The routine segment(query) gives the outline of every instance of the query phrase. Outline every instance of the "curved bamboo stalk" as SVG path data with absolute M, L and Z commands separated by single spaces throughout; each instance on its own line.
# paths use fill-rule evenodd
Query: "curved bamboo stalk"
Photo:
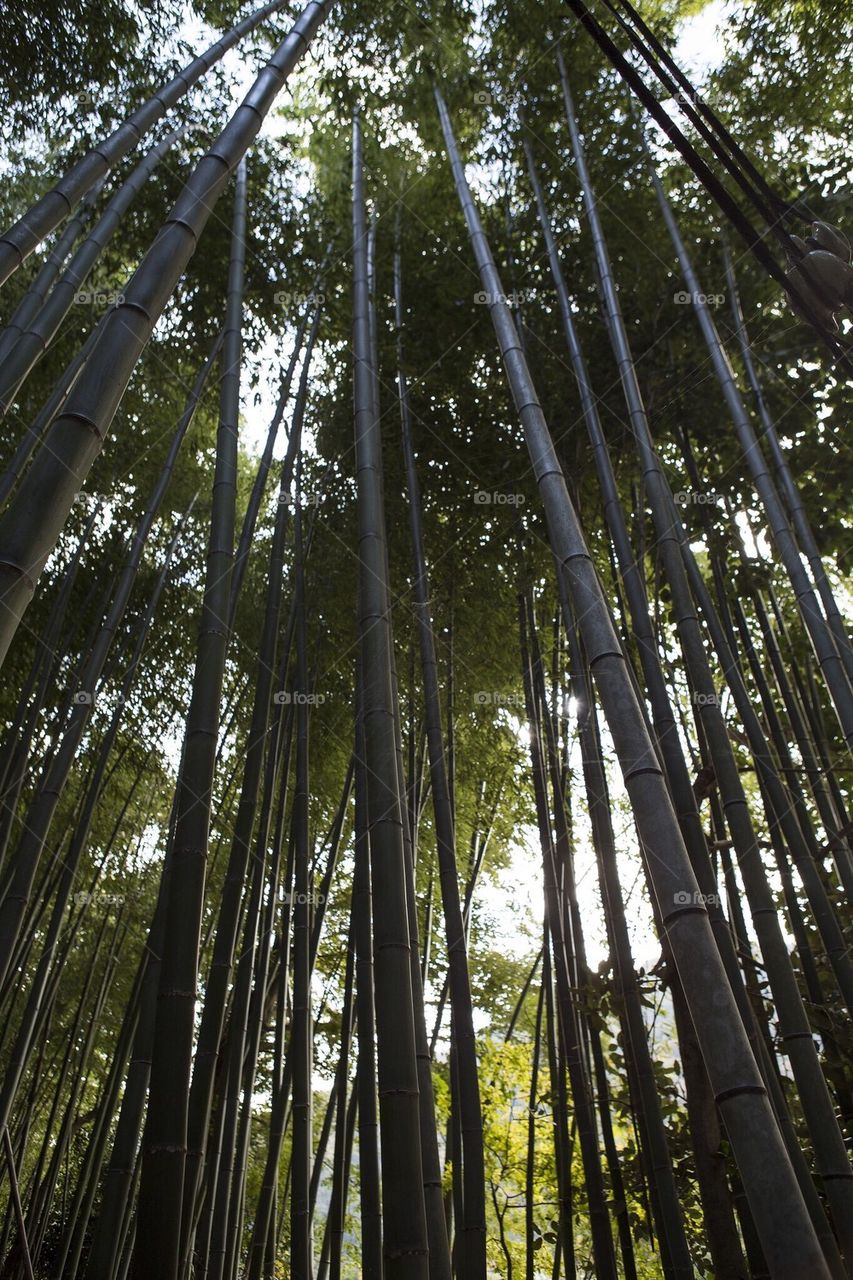
M 727 728 L 720 709 L 694 602 L 699 605 L 746 731 L 755 761 L 771 802 L 770 821 L 780 823 L 798 859 L 838 982 L 850 1008 L 853 975 L 841 932 L 807 852 L 805 840 L 769 754 L 762 729 L 742 679 L 740 670 L 685 534 L 653 443 L 624 325 L 613 274 L 576 121 L 564 63 L 558 58 L 568 125 L 594 245 L 605 316 L 656 527 L 660 555 L 672 593 L 676 624 L 693 689 L 694 716 L 707 734 L 716 775 L 740 865 L 782 1027 L 782 1034 L 794 1071 L 828 1197 L 835 1208 L 833 1219 L 842 1254 L 853 1260 L 853 1176 L 780 925 Z
M 845 741 L 853 747 L 853 694 L 845 665 L 826 619 L 820 609 L 813 586 L 806 572 L 779 494 L 735 381 L 732 369 L 674 215 L 655 169 L 650 165 L 652 180 L 665 225 L 673 243 L 685 283 L 691 293 L 693 309 L 754 484 L 767 516 L 769 529 L 791 582 L 797 604 L 838 717 Z
M 0 478 L 0 505 L 4 505 L 20 479 L 30 458 L 59 409 L 69 394 L 93 350 L 109 313 L 104 313 L 96 325 L 89 333 L 83 345 L 61 375 L 48 398 L 24 433 L 7 467 Z
M 392 643 L 388 606 L 387 563 L 382 490 L 381 439 L 374 390 L 363 182 L 361 125 L 357 114 L 353 122 L 353 309 L 354 394 L 360 566 L 359 581 L 359 624 L 368 827 L 373 893 L 383 906 L 373 920 L 384 1236 L 385 1280 L 428 1280 L 429 1268 L 422 1168 L 418 1086 L 404 844 L 397 764 L 392 689 Z
M 755 402 L 764 437 L 767 443 L 780 487 L 799 541 L 811 569 L 833 637 L 850 679 L 853 680 L 853 648 L 825 569 L 823 562 L 802 498 L 779 440 L 774 421 L 769 411 L 756 370 L 728 244 L 723 240 L 722 245 L 724 266 L 735 330 L 739 343 L 743 364 Z
M 151 149 L 112 198 L 102 216 L 73 255 L 45 301 L 22 325 L 19 321 L 19 335 L 0 364 L 0 416 L 5 415 L 14 402 L 23 383 L 49 346 L 86 280 L 134 199 L 161 161 L 181 135 L 183 130 L 171 132 Z
M 700 1041 L 714 1092 L 725 1120 L 765 1251 L 782 1280 L 798 1280 L 806 1272 L 827 1279 L 829 1271 L 788 1158 L 726 976 L 634 688 L 539 402 L 517 339 L 514 323 L 466 180 L 443 97 L 436 88 L 436 96 L 446 146 L 484 290 L 491 296 L 491 315 L 545 507 L 551 544 L 559 564 L 564 569 L 641 836 L 647 850 L 652 883 Z
M 262 634 L 260 640 L 251 720 L 244 752 L 245 761 L 240 797 L 215 931 L 213 955 L 205 989 L 205 997 L 195 1052 L 189 1104 L 187 1160 L 184 1177 L 183 1257 L 187 1256 L 189 1224 L 193 1221 L 203 1168 L 206 1135 L 209 1123 L 217 1058 L 220 1048 L 243 899 L 243 891 L 255 823 L 263 764 L 268 748 L 269 715 L 275 674 L 285 548 L 293 470 L 301 443 L 301 432 L 311 354 L 319 318 L 315 316 L 285 458 L 282 465 L 275 522 L 269 556 L 266 601 Z
M 121 295 L 123 301 L 109 311 L 99 337 L 59 416 L 52 422 L 43 447 L 0 523 L 0 663 L 4 660 L 9 645 L 74 500 L 98 454 L 134 368 L 183 271 L 198 246 L 198 240 L 234 170 L 251 145 L 275 99 L 327 12 L 329 0 L 311 0 L 261 73 L 240 106 L 185 185 L 163 227 Z
M 407 380 L 404 369 L 402 339 L 403 311 L 400 254 L 397 247 L 394 258 L 395 316 L 397 335 L 398 382 L 414 563 L 413 592 L 420 646 L 431 785 L 448 956 L 449 983 L 459 1087 L 457 1099 L 462 1147 L 463 1214 L 457 1223 L 460 1241 L 459 1264 L 467 1277 L 486 1277 L 485 1182 L 482 1123 L 475 1035 L 464 923 L 459 895 L 455 829 L 443 745 L 440 698 L 427 569 L 424 553 L 420 492 L 412 440 Z
M 85 729 L 91 717 L 107 660 L 111 652 L 119 625 L 125 613 L 151 528 L 169 485 L 180 448 L 196 409 L 219 344 L 218 337 L 207 362 L 198 375 L 150 499 L 133 535 L 128 555 L 109 609 L 79 676 L 78 689 L 67 726 L 28 811 L 23 833 L 14 857 L 11 885 L 0 907 L 0 984 L 7 979 L 40 859 L 50 827 Z M 0 1122 L 7 1123 L 0 1108 Z
M 103 187 L 103 180 L 95 184 L 86 196 L 76 214 L 69 222 L 37 273 L 36 277 L 11 316 L 0 334 L 0 366 L 16 343 L 26 326 L 42 306 L 47 295 L 85 224 L 87 218 Z
M 555 281 L 565 333 L 604 501 L 604 511 L 626 591 L 633 629 L 650 703 L 657 742 L 663 759 L 682 835 L 710 922 L 753 1049 L 762 1070 L 795 1172 L 825 1253 L 836 1275 L 843 1270 L 837 1247 L 794 1132 L 776 1072 L 767 1069 L 766 1055 L 743 985 L 729 927 L 721 911 L 707 846 L 690 780 L 649 614 L 644 582 L 632 549 L 605 438 L 599 421 L 595 398 L 573 321 L 565 281 L 532 156 L 530 141 L 525 139 L 528 165 L 552 273 Z M 716 695 L 711 686 L 712 701 L 705 697 L 703 708 L 715 706 Z M 629 380 L 633 369 L 628 358 L 622 366 Z M 702 716 L 696 719 L 697 729 L 702 733 Z M 636 388 L 637 409 L 642 408 Z M 642 411 L 635 419 L 642 424 Z
M 191 700 L 187 715 L 181 764 L 176 787 L 176 808 L 159 993 L 150 1078 L 150 1092 L 142 1154 L 137 1227 L 132 1266 L 134 1280 L 177 1280 L 180 1258 L 183 1189 L 187 1149 L 188 1106 L 195 1011 L 200 923 L 202 915 L 214 763 L 221 712 L 220 704 L 227 645 L 228 601 L 234 542 L 246 212 L 246 169 L 241 161 L 235 191 L 212 510 L 202 610 L 199 628 Z
M 178 101 L 238 42 L 284 5 L 284 0 L 271 0 L 254 11 L 185 67 L 165 86 L 145 102 L 117 129 L 73 166 L 60 180 L 55 187 L 32 206 L 22 218 L 0 237 L 0 286 L 4 283 L 46 235 L 59 224 L 99 179 L 105 176 Z

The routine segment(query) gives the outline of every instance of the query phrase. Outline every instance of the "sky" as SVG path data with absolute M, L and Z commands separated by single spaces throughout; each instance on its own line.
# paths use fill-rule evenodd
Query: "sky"
M 535 830 L 519 830 L 510 866 L 478 890 L 477 902 L 493 919 L 502 947 L 521 958 L 530 952 L 530 930 L 537 931 L 542 915 L 541 855 Z M 651 915 L 642 882 L 633 824 L 607 732 L 603 734 L 613 806 L 613 817 L 620 854 L 620 868 L 636 964 L 649 968 L 658 960 L 660 948 L 651 925 Z M 594 855 L 580 793 L 582 788 L 576 784 L 576 876 L 579 900 L 585 925 L 589 963 L 595 969 L 607 955 Z M 678 62 L 700 88 L 707 74 L 722 60 L 723 48 L 717 27 L 731 5 L 721 0 L 712 0 L 702 10 L 684 22 L 673 54 Z M 282 352 L 281 338 L 271 338 L 258 354 L 264 370 L 259 403 L 254 388 L 244 388 L 241 428 L 242 445 L 251 453 L 260 453 L 274 404 Z M 226 55 L 223 65 L 233 79 L 231 102 L 235 108 L 252 83 L 260 66 L 237 48 Z M 287 127 L 287 105 L 290 92 L 286 86 L 274 111 L 263 125 L 262 137 L 282 137 Z M 198 52 L 216 37 L 213 32 L 194 21 L 184 23 L 179 34 Z M 277 453 L 281 456 L 286 442 L 281 432 Z M 309 79 L 313 73 L 309 63 L 300 74 Z M 525 740 L 526 728 L 518 724 L 519 739 Z M 282 277 L 280 289 L 287 290 L 287 279 Z M 518 928 L 522 919 L 529 929 Z M 203 87 L 193 98 L 203 97 Z M 573 764 L 579 766 L 576 749 Z
M 537 929 L 543 912 L 541 858 L 535 829 L 519 830 L 510 865 L 499 873 L 495 881 L 484 881 L 475 898 L 481 910 L 487 911 L 497 931 L 500 945 L 520 959 L 530 953 L 530 928 Z M 651 911 L 645 891 L 633 823 L 607 731 L 603 735 L 613 806 L 613 815 L 629 929 L 636 965 L 649 969 L 660 958 L 660 946 L 652 926 Z M 594 852 L 589 837 L 589 826 L 580 801 L 580 789 L 576 782 L 576 878 L 589 962 L 594 970 L 608 955 L 601 908 Z M 721 0 L 714 0 L 685 21 L 673 53 L 677 61 L 698 85 L 723 59 L 723 45 L 717 28 L 731 5 Z M 273 405 L 273 379 L 259 406 L 247 400 L 244 408 L 243 441 L 249 450 L 260 451 Z M 235 106 L 251 82 L 255 71 L 235 54 L 229 55 L 237 78 L 234 93 Z M 263 129 L 266 136 L 279 136 L 284 128 L 281 113 L 270 118 Z M 269 344 L 271 370 L 281 357 Z M 526 728 L 518 724 L 517 733 L 525 741 Z M 577 747 L 572 764 L 579 768 Z M 286 112 L 286 88 L 281 102 Z M 519 928 L 520 919 L 527 927 Z

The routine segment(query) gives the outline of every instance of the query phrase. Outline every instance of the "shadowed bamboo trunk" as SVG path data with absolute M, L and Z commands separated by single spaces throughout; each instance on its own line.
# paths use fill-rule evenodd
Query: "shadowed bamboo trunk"
M 291 1029 L 293 1077 L 291 1181 L 291 1238 L 290 1273 L 294 1280 L 313 1280 L 313 1252 L 310 1192 L 312 1141 L 312 1039 L 310 934 L 311 903 L 309 813 L 309 787 L 308 688 L 303 551 L 301 535 L 301 499 L 298 495 L 295 516 L 295 548 L 296 640 L 297 750 L 293 821 L 295 860 L 293 922 L 293 1009 Z
M 198 969 L 199 933 L 203 904 L 213 770 L 220 719 L 220 703 L 226 653 L 229 591 L 234 539 L 246 210 L 246 171 L 243 163 L 238 171 L 235 192 L 212 511 L 204 592 L 191 700 L 187 716 L 182 759 L 177 785 L 170 879 L 151 1070 L 149 1102 L 142 1153 L 137 1228 L 132 1267 L 134 1280 L 177 1280 L 180 1255 L 183 1188 L 187 1148 L 188 1105 Z
M 486 1276 L 485 1182 L 482 1123 L 472 1000 L 468 971 L 465 929 L 459 895 L 454 821 L 444 755 L 439 686 L 431 612 L 428 574 L 424 552 L 420 494 L 412 441 L 407 382 L 403 365 L 402 331 L 403 313 L 400 254 L 398 248 L 394 257 L 395 313 L 397 336 L 398 382 L 414 561 L 414 597 L 420 643 L 427 741 L 440 878 L 448 952 L 449 984 L 453 1024 L 453 1039 L 459 1089 L 453 1106 L 458 1106 L 461 1138 L 462 1190 L 463 1215 L 457 1223 L 459 1269 L 470 1280 Z
M 0 334 L 0 364 L 4 361 L 31 319 L 37 314 L 56 279 L 84 226 L 89 215 L 103 188 L 103 179 L 91 188 L 40 268 L 35 279 L 17 306 Z
M 782 933 L 728 731 L 721 712 L 694 601 L 699 605 L 730 687 L 761 777 L 773 805 L 768 819 L 780 822 L 794 850 L 805 845 L 803 835 L 771 760 L 764 735 L 727 638 L 682 527 L 671 492 L 654 449 L 649 424 L 635 372 L 612 271 L 576 121 L 563 59 L 558 55 L 568 125 L 592 235 L 605 317 L 620 376 L 658 537 L 658 547 L 672 594 L 676 625 L 691 682 L 694 716 L 706 733 L 731 834 L 737 850 L 782 1029 L 830 1203 L 835 1206 L 834 1223 L 843 1254 L 853 1258 L 853 1178 Z M 852 972 L 836 918 L 828 907 L 816 913 L 839 984 L 849 1000 Z M 813 866 L 807 866 L 806 884 L 814 903 L 823 893 Z
M 372 895 L 364 735 L 361 702 L 363 683 L 357 675 L 356 686 L 357 714 L 355 745 L 355 806 L 353 903 L 356 956 L 356 1019 L 358 1031 L 358 1051 L 356 1067 L 362 1272 L 364 1280 L 383 1280 L 383 1259 L 376 1068 L 374 969 L 372 925 Z
M 54 338 L 71 307 L 78 299 L 78 293 L 119 225 L 121 219 L 141 189 L 181 134 L 174 130 L 152 148 L 110 201 L 104 213 L 72 257 L 45 302 L 31 318 L 0 365 L 0 415 L 5 414 L 14 402 L 23 383 Z
M 357 115 L 353 125 L 353 330 L 355 425 L 360 558 L 359 623 L 368 828 L 374 899 L 383 903 L 373 922 L 383 1203 L 383 1246 L 386 1280 L 427 1280 L 429 1271 L 422 1173 L 418 1086 L 401 800 L 398 787 L 392 684 L 392 654 L 387 582 L 380 429 L 374 400 L 363 183 L 361 126 Z
M 281 830 L 277 829 L 269 861 L 267 903 L 258 903 L 258 911 L 252 912 L 250 903 L 246 912 L 257 917 L 255 928 L 259 934 L 255 947 L 250 950 L 247 937 L 243 956 L 254 985 L 245 1000 L 247 1013 L 241 1065 L 240 1087 L 243 1096 L 238 1125 L 232 1143 L 234 1149 L 223 1274 L 229 1280 L 236 1280 L 241 1251 L 253 1099 L 262 1033 L 267 1019 L 266 1010 L 275 990 L 270 980 L 270 962 L 272 935 L 272 919 L 280 891 L 282 841 Z M 279 763 L 283 771 L 289 768 L 292 716 L 287 714 L 288 732 L 284 755 L 280 748 L 283 717 L 279 708 L 265 780 L 264 798 L 259 817 L 255 859 L 260 868 L 263 864 L 263 852 L 269 845 L 269 831 Z M 297 540 L 301 542 L 301 530 L 296 527 Z M 289 882 L 291 869 L 288 865 L 286 874 Z M 300 515 L 297 507 L 295 522 Z
M 108 312 L 104 312 L 97 324 L 90 332 L 84 344 L 57 380 L 51 393 L 23 435 L 7 467 L 0 478 L 0 505 L 4 506 L 9 496 L 18 483 L 31 456 L 76 382 L 106 323 Z
M 531 770 L 543 869 L 546 926 L 556 979 L 558 1017 L 571 1089 L 573 1110 L 578 1129 L 586 1188 L 590 1230 L 596 1274 L 606 1280 L 617 1275 L 616 1259 L 606 1198 L 597 1129 L 592 1102 L 592 1091 L 584 1057 L 579 1015 L 573 993 L 577 989 L 574 972 L 574 954 L 566 935 L 560 901 L 560 881 L 557 869 L 548 800 L 541 727 L 537 711 L 529 644 L 529 629 L 524 595 L 519 596 L 519 625 L 526 712 L 529 729 Z
M 665 785 L 609 611 L 559 465 L 549 431 L 516 336 L 515 327 L 465 176 L 443 98 L 436 92 L 444 136 L 483 288 L 491 297 L 490 311 L 544 504 L 552 549 L 565 573 L 642 840 L 647 850 L 652 883 L 700 1041 L 714 1092 L 723 1114 L 764 1247 L 781 1280 L 799 1280 L 808 1273 L 825 1280 L 829 1273 L 776 1124 L 725 973 Z
M 194 1058 L 188 1117 L 188 1146 L 184 1182 L 183 1258 L 187 1258 L 203 1166 L 205 1143 L 212 1102 L 215 1069 L 224 1026 L 228 989 L 232 974 L 246 872 L 248 865 L 264 759 L 268 746 L 269 715 L 275 675 L 285 545 L 294 468 L 301 444 L 302 426 L 312 348 L 320 316 L 315 315 L 285 457 L 282 464 L 273 536 L 269 554 L 265 614 L 259 647 L 252 715 L 244 752 L 245 758 L 241 791 L 217 921 L 213 952 Z M 229 614 L 234 596 L 232 582 L 229 597 Z
M 126 386 L 159 318 L 165 308 L 235 167 L 246 153 L 277 96 L 326 13 L 329 0 L 311 0 L 213 146 L 193 172 L 156 239 L 121 294 L 121 302 L 109 311 L 86 363 L 62 409 L 50 427 L 43 445 L 0 524 L 0 663 L 4 660 L 10 643 L 74 501 L 102 447 Z
M 53 908 L 52 917 L 29 993 L 27 1004 L 17 1030 L 16 1041 L 7 1063 L 0 1099 L 0 1116 L 8 1120 L 34 1039 L 46 1014 L 44 997 L 48 984 L 55 975 L 51 970 L 57 956 L 61 932 L 79 865 L 87 842 L 96 805 L 101 796 L 108 762 L 125 710 L 160 597 L 166 582 L 174 550 L 183 526 L 182 520 L 168 549 L 163 567 L 156 582 L 139 625 L 137 638 L 109 725 L 102 741 L 82 809 L 62 865 L 62 873 Z
M 680 827 L 708 915 L 754 1051 L 760 1061 L 795 1172 L 826 1255 L 837 1275 L 841 1270 L 841 1260 L 809 1170 L 797 1141 L 775 1070 L 766 1070 L 763 1045 L 744 989 L 729 927 L 719 907 L 715 881 L 703 832 L 650 619 L 644 581 L 633 552 L 591 386 L 572 317 L 566 286 L 535 168 L 530 143 L 526 140 L 528 167 L 560 305 L 562 319 L 604 501 L 604 512 L 625 586 L 633 630 L 652 711 L 656 737 L 664 761 Z
M 635 1094 L 642 1150 L 652 1194 L 652 1203 L 661 1249 L 664 1275 L 693 1276 L 693 1272 L 660 1104 L 633 959 L 618 866 L 609 795 L 592 687 L 583 664 L 575 626 L 568 633 L 576 679 L 575 696 L 585 788 L 602 896 L 616 978 L 616 986 L 629 1080 Z
M 255 1214 L 247 1264 L 247 1280 L 259 1280 L 263 1270 L 264 1280 L 270 1280 L 267 1251 L 272 1239 L 274 1249 L 277 1192 L 282 1148 L 286 1131 L 291 1119 L 292 1038 L 288 1037 L 285 1051 L 285 1023 L 288 1013 L 288 994 L 291 975 L 292 933 L 294 897 L 293 877 L 295 856 L 292 824 L 282 888 L 285 906 L 279 931 L 278 960 L 279 969 L 276 981 L 278 1016 L 276 1035 L 274 1090 L 270 1115 L 269 1140 L 258 1205 Z M 282 773 L 282 791 L 276 825 L 275 846 L 281 847 L 285 817 L 285 789 L 289 770 L 290 746 L 288 742 Z M 293 718 L 290 714 L 288 734 L 292 731 Z
M 810 638 L 846 742 L 853 747 L 853 694 L 844 661 L 835 642 L 831 629 L 821 611 L 811 582 L 805 569 L 780 497 L 737 387 L 732 369 L 676 221 L 655 169 L 651 167 L 652 180 L 665 225 L 673 243 L 685 283 L 691 294 L 694 311 L 718 382 L 757 492 L 766 512 L 769 529 L 789 577 L 803 622 Z
M 60 180 L 55 187 L 32 206 L 22 218 L 0 237 L 0 284 L 4 283 L 38 245 L 65 217 L 98 180 L 103 178 L 178 101 L 238 42 L 283 6 L 283 0 L 272 0 L 249 15 L 186 66 L 165 86 L 145 102 L 117 129 L 73 166 Z
M 64 633 L 66 637 L 66 647 L 70 647 L 71 638 L 63 629 L 73 589 L 79 573 L 81 562 L 98 516 L 98 508 L 89 518 L 63 573 L 57 596 L 51 608 L 50 617 L 39 639 L 26 681 L 19 697 L 15 717 L 5 735 L 0 755 L 4 760 L 0 784 L 2 807 L 0 819 L 0 867 L 4 864 L 22 788 L 29 771 L 31 754 L 39 717 L 43 709 L 50 684 L 55 678 L 59 636 Z
M 543 1010 L 545 1002 L 547 965 L 545 966 L 538 996 L 532 1051 L 532 1058 L 527 1105 L 527 1146 L 525 1168 L 525 1280 L 536 1280 L 536 1227 L 534 1215 L 535 1203 L 535 1176 L 536 1118 L 538 1114 L 538 1088 L 542 1035 Z M 543 945 L 547 952 L 550 947 L 546 926 L 546 937 Z
M 20 842 L 14 856 L 11 883 L 0 908 L 0 985 L 8 978 L 40 859 L 64 788 L 74 763 L 74 759 L 101 688 L 106 663 L 113 648 L 117 631 L 125 613 L 151 529 L 170 482 L 181 445 L 191 422 L 218 346 L 218 339 L 208 361 L 199 373 L 151 496 L 135 530 L 115 594 L 79 676 L 69 720 L 39 788 L 29 807 Z M 7 1120 L 0 1107 L 0 1126 Z
M 565 1056 L 560 1037 L 549 948 L 546 944 L 542 950 L 543 974 L 542 978 L 546 1000 L 546 1028 L 552 1101 L 554 1116 L 554 1154 L 559 1195 L 559 1239 L 555 1249 L 555 1278 L 560 1280 L 560 1259 L 565 1280 L 575 1280 L 576 1272 L 574 1229 L 572 1170 L 572 1150 L 567 1121 L 569 1107 L 566 1081 Z

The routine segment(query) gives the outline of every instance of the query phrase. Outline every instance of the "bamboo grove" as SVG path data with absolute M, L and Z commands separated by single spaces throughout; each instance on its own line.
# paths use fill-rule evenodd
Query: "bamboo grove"
M 717 6 L 623 0 L 385 3 L 75 5 L 50 2 L 47 22 L 23 5 L 23 39 L 0 59 L 3 146 L 0 367 L 0 717 L 0 1280 L 748 1280 L 840 1280 L 853 1274 L 853 815 L 853 654 L 848 640 L 851 456 L 845 433 L 851 380 L 853 173 L 847 144 L 849 21 L 833 0 Z

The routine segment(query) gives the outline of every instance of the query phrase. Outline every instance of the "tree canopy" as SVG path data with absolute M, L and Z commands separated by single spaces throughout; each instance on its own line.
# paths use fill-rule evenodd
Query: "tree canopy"
M 0 62 L 2 317 L 0 364 L 1 516 L 0 1034 L 0 1277 L 87 1280 L 636 1277 L 846 1276 L 853 1265 L 851 966 L 853 664 L 845 622 L 850 602 L 850 253 L 805 238 L 852 227 L 848 12 L 832 0 L 643 4 L 512 0 L 276 5 L 188 86 L 175 78 L 252 11 L 234 3 L 55 3 L 10 8 Z M 654 120 L 578 11 L 596 20 L 689 143 L 684 153 Z M 675 93 L 641 55 L 654 37 L 691 83 Z M 726 199 L 759 228 L 743 239 Z

